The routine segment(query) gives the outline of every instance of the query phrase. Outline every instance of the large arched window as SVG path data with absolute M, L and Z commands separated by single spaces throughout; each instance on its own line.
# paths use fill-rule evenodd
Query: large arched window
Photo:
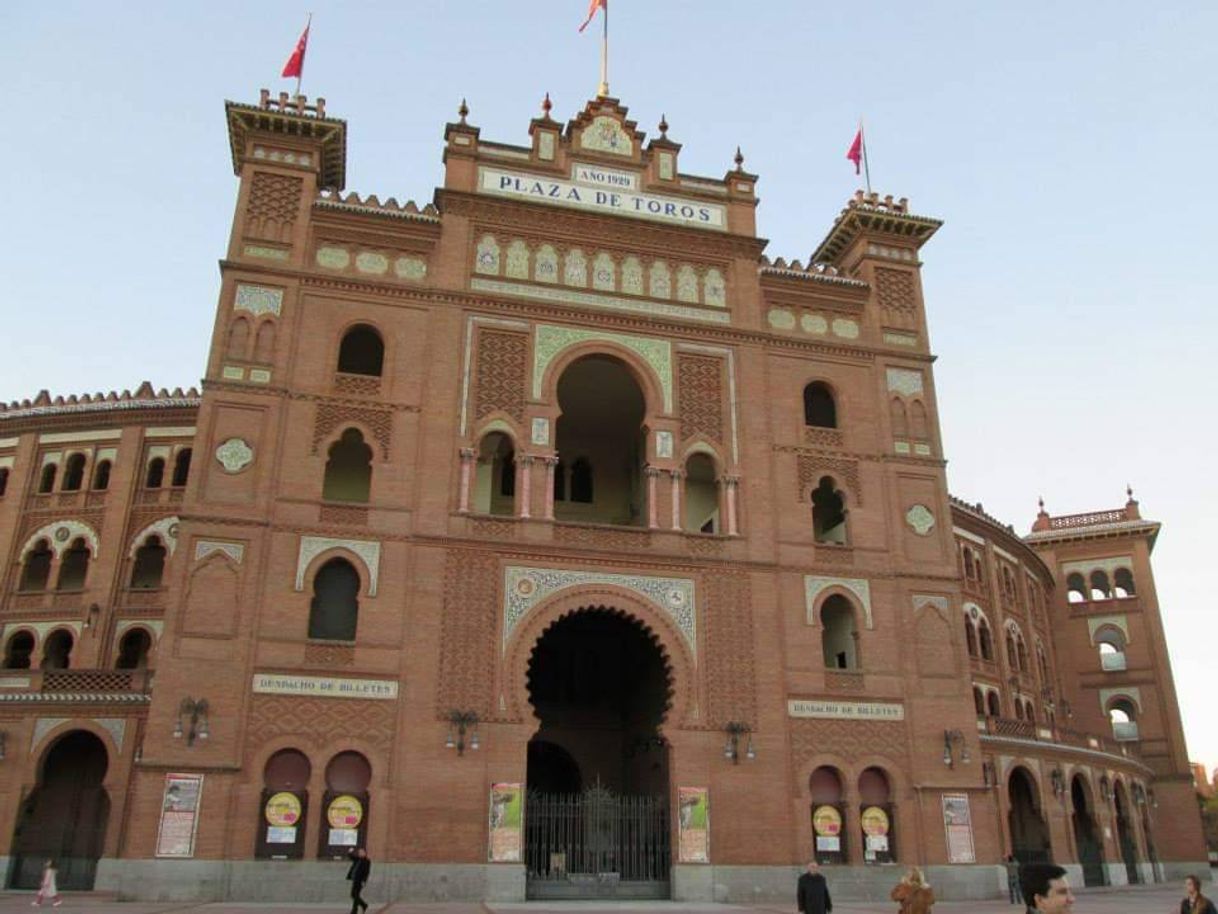
M 719 494 L 714 461 L 705 453 L 695 453 L 685 463 L 685 479 L 684 528 L 687 532 L 717 533 L 719 528 Z
M 1136 706 L 1128 697 L 1118 697 L 1108 704 L 1108 715 L 1112 726 L 1114 738 L 1118 741 L 1135 741 L 1139 739 L 1137 719 L 1138 714 Z
M 978 655 L 977 635 L 975 625 L 966 615 L 965 619 L 966 643 L 968 655 L 975 659 Z
M 829 428 L 837 428 L 837 418 L 835 401 L 831 390 L 825 383 L 817 381 L 809 384 L 805 387 L 803 392 L 805 425 L 814 427 Z
M 115 666 L 119 669 L 145 669 L 148 664 L 148 655 L 150 651 L 152 642 L 148 631 L 141 627 L 128 629 L 121 639 Z
M 90 559 L 90 550 L 84 538 L 76 538 L 61 557 L 60 569 L 56 588 L 61 591 L 83 590 L 86 581 Z
M 381 377 L 383 370 L 384 346 L 381 336 L 372 326 L 360 324 L 349 329 L 343 338 L 340 345 L 337 370 L 342 373 Z
M 10 472 L 9 468 L 5 467 L 0 467 L 0 498 L 5 495 L 9 478 Z
M 985 697 L 982 689 L 975 686 L 972 688 L 976 717 L 984 717 L 986 713 L 985 702 Z
M 63 481 L 61 491 L 79 491 L 83 486 L 86 461 L 85 455 L 80 453 L 73 453 L 66 462 Z
M 135 552 L 130 585 L 132 589 L 156 589 L 162 586 L 162 583 L 167 552 L 159 537 L 152 535 Z
M 992 717 L 1001 717 L 1001 709 L 999 696 L 996 691 L 988 691 L 986 698 L 988 715 Z
M 264 784 L 261 799 L 257 806 L 258 826 L 255 856 L 264 859 L 301 859 L 303 854 L 309 800 L 308 785 L 312 768 L 307 756 L 295 748 L 278 750 L 268 760 L 264 769 Z
M 891 799 L 891 786 L 886 771 L 877 767 L 868 767 L 861 772 L 858 783 L 860 805 L 859 812 L 859 823 L 865 854 L 865 863 L 874 864 L 892 863 L 896 858 L 895 835 L 894 823 L 895 812 Z
M 579 457 L 572 463 L 571 472 L 570 501 L 577 503 L 592 504 L 594 500 L 594 484 L 592 464 L 586 457 Z
M 9 638 L 5 646 L 3 665 L 5 669 L 30 669 L 35 644 L 33 635 L 27 631 L 18 631 Z
M 307 636 L 312 639 L 354 641 L 356 636 L 360 579 L 358 572 L 346 559 L 334 558 L 325 563 L 318 571 L 314 581 L 314 596 L 311 603 Z
M 1126 568 L 1117 568 L 1114 575 L 1115 589 L 1115 596 L 1119 598 L 1131 597 L 1136 594 L 1133 577 L 1131 571 Z
M 983 617 L 978 624 L 978 636 L 980 653 L 983 660 L 994 661 L 993 645 L 991 632 L 987 621 Z
M 844 545 L 847 541 L 846 512 L 843 494 L 839 491 L 833 478 L 827 476 L 821 478 L 817 488 L 813 490 L 811 498 L 813 509 L 813 529 L 815 542 Z
M 1107 573 L 1105 571 L 1097 569 L 1090 574 L 1090 596 L 1092 600 L 1101 600 L 1110 599 L 1112 594 Z
M 111 460 L 103 459 L 96 464 L 94 470 L 92 484 L 93 491 L 103 491 L 107 490 L 109 486 L 112 466 Z
M 326 500 L 367 503 L 370 497 L 372 449 L 366 444 L 360 430 L 348 427 L 342 434 L 339 440 L 330 447 L 324 475 L 322 498 Z
M 1008 665 L 1012 671 L 1018 668 L 1018 661 L 1015 634 L 1010 630 L 1008 630 L 1005 639 Z
M 57 464 L 52 463 L 48 463 L 42 469 L 40 477 L 38 490 L 39 494 L 46 494 L 52 492 L 54 488 L 58 470 Z
M 47 589 L 52 564 L 53 556 L 48 539 L 39 539 L 26 555 L 23 564 L 19 587 L 20 591 L 41 591 Z
M 324 819 L 330 827 L 322 829 L 318 859 L 344 859 L 352 846 L 363 846 L 366 838 L 370 800 L 368 791 L 372 773 L 368 760 L 360 752 L 344 751 L 334 756 L 325 768 L 326 792 L 323 800 L 325 808 Z
M 41 668 L 47 670 L 68 669 L 70 664 L 70 657 L 74 642 L 72 634 L 64 629 L 58 629 L 50 634 L 45 640 Z
M 823 657 L 826 668 L 832 669 L 855 670 L 859 668 L 858 647 L 858 636 L 854 608 L 846 598 L 838 593 L 827 598 L 822 605 L 820 613 L 822 628 L 822 645 Z
M 821 766 L 813 771 L 809 780 L 815 859 L 821 863 L 845 863 L 848 858 L 847 834 L 843 826 L 845 812 L 843 779 L 838 769 L 828 766 Z
M 192 448 L 182 448 L 177 454 L 175 458 L 174 467 L 172 476 L 171 485 L 175 487 L 184 487 L 187 483 L 191 466 L 192 452 Z
M 1127 668 L 1127 664 L 1125 651 L 1126 645 L 1124 634 L 1118 629 L 1110 625 L 1100 628 L 1095 635 L 1095 641 L 1098 647 L 1102 671 L 1122 671 Z
M 158 489 L 163 485 L 165 469 L 165 463 L 164 459 L 160 457 L 155 457 L 148 463 L 144 483 L 146 489 Z
M 1083 602 L 1087 601 L 1089 597 L 1085 579 L 1081 573 L 1072 573 L 1067 576 L 1068 601 L 1072 603 Z

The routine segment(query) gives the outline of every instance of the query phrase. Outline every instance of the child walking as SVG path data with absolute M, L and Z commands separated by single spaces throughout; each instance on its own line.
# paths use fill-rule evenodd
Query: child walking
M 57 889 L 57 871 L 53 860 L 48 859 L 45 864 L 39 889 L 31 906 L 42 906 L 43 901 L 48 898 L 52 899 L 52 905 L 56 907 L 60 906 L 62 902 Z

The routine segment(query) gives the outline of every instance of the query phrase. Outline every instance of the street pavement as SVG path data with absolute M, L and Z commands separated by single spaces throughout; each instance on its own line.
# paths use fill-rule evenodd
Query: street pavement
M 748 906 L 657 902 L 544 902 L 515 904 L 451 903 L 446 904 L 380 903 L 372 898 L 369 914 L 652 914 L 795 914 L 794 903 L 789 906 L 775 905 Z M 219 903 L 196 904 L 186 903 L 118 902 L 104 895 L 66 893 L 60 910 L 98 914 L 270 914 L 294 912 L 305 914 L 338 914 L 349 910 L 349 906 L 335 903 L 323 904 Z M 1182 885 L 1090 890 L 1078 893 L 1074 914 L 1177 914 L 1183 893 Z M 963 902 L 942 902 L 934 906 L 935 914 L 994 914 L 1002 912 L 1023 914 L 1022 909 L 998 900 Z M 834 905 L 834 914 L 894 914 L 897 905 L 890 903 L 841 903 Z M 0 892 L 0 914 L 29 911 L 33 897 L 31 892 Z

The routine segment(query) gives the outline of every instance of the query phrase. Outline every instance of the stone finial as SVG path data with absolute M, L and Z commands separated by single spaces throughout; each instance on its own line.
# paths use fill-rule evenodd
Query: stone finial
M 1127 484 L 1127 502 L 1125 506 L 1125 511 L 1127 519 L 1134 520 L 1139 520 L 1141 519 L 1138 501 L 1134 497 L 1131 484 Z
M 744 157 L 740 147 L 738 145 L 734 158 L 736 172 L 743 172 Z
M 543 115 L 544 119 L 549 120 L 550 118 L 550 113 L 552 109 L 552 104 L 548 90 L 545 94 L 541 107 L 542 107 Z
M 658 127 L 662 138 L 666 138 L 666 136 L 669 126 L 666 120 L 666 115 L 662 114 Z
M 459 119 L 460 117 L 459 123 L 463 125 L 467 123 L 467 117 L 469 113 L 469 109 L 465 98 L 463 97 L 458 109 Z

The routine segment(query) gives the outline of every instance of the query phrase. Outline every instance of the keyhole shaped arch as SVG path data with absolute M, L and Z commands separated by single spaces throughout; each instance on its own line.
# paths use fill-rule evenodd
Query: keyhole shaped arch
M 662 656 L 670 684 L 669 700 L 660 728 L 678 728 L 687 722 L 700 704 L 697 696 L 696 653 L 668 614 L 651 602 L 628 590 L 610 585 L 588 585 L 565 588 L 531 609 L 517 624 L 503 645 L 501 693 L 506 703 L 508 712 L 514 719 L 530 721 L 534 728 L 542 724 L 531 704 L 528 681 L 529 664 L 536 646 L 547 631 L 561 619 L 589 610 L 608 610 L 640 624 L 653 639 Z
M 612 340 L 602 339 L 591 339 L 570 344 L 550 359 L 540 380 L 539 399 L 557 410 L 559 406 L 558 389 L 560 379 L 573 364 L 589 356 L 597 356 L 614 359 L 622 363 L 641 391 L 644 402 L 643 425 L 653 428 L 655 420 L 662 416 L 669 416 L 673 413 L 672 354 L 668 353 L 668 385 L 663 382 L 656 368 L 633 349 Z M 561 414 L 555 413 L 555 424 Z

